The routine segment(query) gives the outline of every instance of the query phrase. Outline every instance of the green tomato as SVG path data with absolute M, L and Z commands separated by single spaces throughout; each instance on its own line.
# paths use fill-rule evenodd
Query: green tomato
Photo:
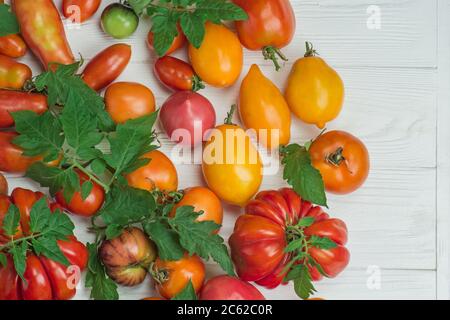
M 117 39 L 120 39 L 128 37 L 134 33 L 137 28 L 139 22 L 139 18 L 133 10 L 129 7 L 123 5 L 119 3 L 115 3 L 106 7 L 102 13 L 101 18 L 101 24 L 104 31 L 108 34 Z

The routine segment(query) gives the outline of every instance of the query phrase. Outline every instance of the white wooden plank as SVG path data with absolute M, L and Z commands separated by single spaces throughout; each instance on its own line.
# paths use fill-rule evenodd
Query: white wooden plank
M 439 73 L 437 121 L 438 128 L 437 133 L 437 141 L 438 145 L 437 152 L 437 251 L 437 299 L 449 299 L 450 293 L 450 279 L 449 275 L 450 257 L 449 251 L 450 237 L 450 219 L 449 215 L 450 209 L 450 146 L 449 142 L 450 136 L 450 129 L 447 122 L 450 118 L 450 95 L 449 91 L 450 85 L 450 21 L 448 18 L 450 15 L 450 1 L 438 1 L 438 17 L 439 21 L 438 38 L 438 73 Z

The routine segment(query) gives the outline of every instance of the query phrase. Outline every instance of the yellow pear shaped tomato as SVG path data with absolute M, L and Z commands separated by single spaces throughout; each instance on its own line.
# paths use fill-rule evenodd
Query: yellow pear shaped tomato
M 189 43 L 188 52 L 190 61 L 197 75 L 205 82 L 216 87 L 228 87 L 235 83 L 241 73 L 243 62 L 243 51 L 242 46 L 237 35 L 222 24 L 214 24 L 208 21 L 205 25 L 205 35 L 201 45 L 198 49 Z
M 205 180 L 210 189 L 221 199 L 231 204 L 243 206 L 256 194 L 259 189 L 262 179 L 262 172 L 263 168 L 259 154 L 246 133 L 241 127 L 231 123 L 232 110 L 229 115 L 225 124 L 217 126 L 211 133 L 208 140 L 204 146 L 202 168 Z
M 321 129 L 330 121 L 336 118 L 341 111 L 344 99 L 344 85 L 342 80 L 338 73 L 325 62 L 322 58 L 315 56 L 315 51 L 310 43 L 307 42 L 307 51 L 304 58 L 299 59 L 295 62 L 289 75 L 285 92 L 285 97 L 289 107 L 296 116 L 303 121 L 310 124 L 314 124 Z
M 248 73 L 241 83 L 239 101 L 239 111 L 241 119 L 245 127 L 255 129 L 259 142 L 269 149 L 276 148 L 280 145 L 288 144 L 290 137 L 290 130 L 291 120 L 289 108 L 280 90 L 267 78 L 263 74 L 258 66 L 253 64 Z

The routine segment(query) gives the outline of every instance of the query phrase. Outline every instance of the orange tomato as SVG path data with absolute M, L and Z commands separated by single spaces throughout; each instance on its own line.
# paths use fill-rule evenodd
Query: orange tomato
M 248 73 L 241 83 L 239 99 L 239 111 L 242 122 L 246 128 L 255 129 L 259 142 L 270 149 L 275 148 L 289 143 L 290 137 L 290 132 L 291 118 L 289 108 L 280 90 L 267 78 L 262 73 L 257 65 L 253 64 Z
M 205 35 L 201 45 L 198 49 L 189 43 L 188 52 L 191 63 L 197 75 L 205 82 L 216 87 L 229 87 L 237 81 L 241 72 L 243 63 L 243 51 L 242 46 L 236 34 L 223 25 L 207 22 L 205 25 Z
M 310 43 L 307 43 L 307 51 L 304 58 L 297 60 L 294 64 L 289 75 L 285 92 L 285 97 L 288 104 L 293 113 L 300 119 L 306 123 L 313 124 L 320 128 L 324 128 L 326 123 L 336 118 L 339 114 L 342 108 L 344 100 L 344 85 L 342 80 L 338 73 L 325 62 L 322 58 L 315 56 L 315 51 Z
M 165 191 L 176 191 L 178 187 L 178 177 L 176 169 L 171 160 L 164 154 L 157 150 L 144 154 L 143 158 L 151 159 L 149 163 L 144 166 L 139 168 L 126 176 L 128 183 L 131 187 L 142 189 L 150 191 L 157 189 Z
M 222 225 L 223 219 L 223 210 L 220 199 L 209 189 L 205 187 L 198 186 L 184 190 L 182 199 L 175 205 L 170 214 L 171 217 L 175 217 L 176 209 L 182 206 L 193 206 L 195 211 L 197 212 L 204 211 L 197 219 L 197 221 L 212 221 L 217 224 Z
M 338 194 L 345 194 L 353 192 L 363 184 L 368 176 L 370 165 L 369 154 L 363 142 L 354 136 L 344 131 L 330 131 L 323 134 L 314 140 L 309 150 L 313 166 L 320 171 L 327 191 Z
M 258 152 L 251 142 L 250 138 L 242 128 L 232 123 L 228 118 L 226 123 L 217 127 L 212 130 L 209 138 L 205 145 L 203 153 L 202 169 L 205 180 L 210 189 L 221 199 L 231 204 L 243 206 L 255 195 L 259 188 L 262 180 L 262 163 Z
M 21 37 L 19 35 L 15 34 L 11 34 L 1 37 L 0 38 L 0 54 L 2 54 L 8 56 L 12 58 L 17 58 L 21 57 L 26 54 L 26 50 L 27 48 L 25 43 Z
M 152 275 L 155 281 L 155 286 L 159 294 L 166 299 L 171 299 L 183 290 L 191 279 L 194 290 L 198 293 L 202 287 L 205 277 L 205 267 L 201 259 L 196 255 L 190 256 L 186 253 L 182 259 L 175 261 L 162 260 L 158 258 L 153 265 Z
M 9 57 L 0 54 L 0 88 L 21 89 L 27 80 L 31 79 L 32 75 L 31 69 L 27 65 L 18 62 Z
M 175 37 L 171 45 L 165 54 L 165 55 L 169 55 L 184 46 L 186 42 L 186 38 L 180 26 L 178 24 L 177 27 L 178 35 Z M 153 32 L 149 31 L 147 37 L 147 42 L 148 46 L 151 50 L 155 49 L 153 47 Z
M 155 111 L 155 99 L 151 90 L 142 84 L 131 82 L 115 82 L 106 89 L 105 96 L 105 101 L 106 109 L 115 123 L 123 123 L 128 120 L 133 119 L 150 114 Z

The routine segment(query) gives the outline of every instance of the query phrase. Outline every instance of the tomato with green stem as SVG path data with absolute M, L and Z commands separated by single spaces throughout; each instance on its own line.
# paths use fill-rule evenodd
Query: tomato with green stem
M 112 37 L 117 39 L 121 39 L 126 38 L 132 35 L 136 30 L 138 26 L 139 22 L 139 18 L 130 6 L 119 3 L 113 3 L 106 7 L 102 13 L 101 18 L 101 25 L 104 31 Z
M 194 92 L 204 88 L 205 87 L 202 81 L 199 77 L 194 71 L 191 65 L 180 59 L 174 57 L 168 56 L 161 57 L 155 62 L 154 71 L 157 77 L 163 85 L 172 90 L 179 91 L 189 90 Z
M 277 58 L 287 61 L 287 59 L 279 50 L 289 44 L 294 36 L 296 24 L 294 12 L 289 0 L 233 0 L 234 3 L 242 8 L 248 15 L 248 19 L 235 22 L 238 35 L 241 42 L 248 50 L 262 50 L 265 59 L 272 60 L 277 71 L 281 68 Z

